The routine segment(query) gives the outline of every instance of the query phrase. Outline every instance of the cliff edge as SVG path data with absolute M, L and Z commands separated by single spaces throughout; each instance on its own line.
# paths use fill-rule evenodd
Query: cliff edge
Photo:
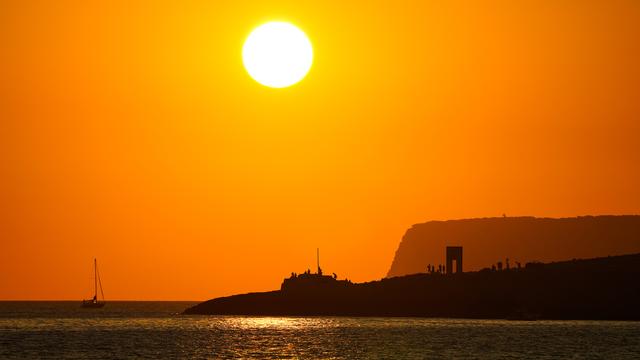
M 577 258 L 592 258 L 640 252 L 640 216 L 632 215 L 623 216 L 589 216 L 566 218 L 509 217 L 435 221 L 413 225 L 404 235 L 397 250 L 389 271 L 386 277 L 392 277 L 425 272 L 428 264 L 437 266 L 445 263 L 445 246 L 462 246 L 464 250 L 463 261 L 463 271 L 476 271 L 509 258 L 512 266 L 518 262 L 522 264 L 535 261 L 548 262 Z

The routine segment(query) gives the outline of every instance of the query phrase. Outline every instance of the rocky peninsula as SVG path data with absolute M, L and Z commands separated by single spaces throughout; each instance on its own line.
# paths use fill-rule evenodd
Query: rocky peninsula
M 640 320 L 640 254 L 633 254 L 581 260 L 573 260 L 549 263 L 529 262 L 519 268 L 485 269 L 478 271 L 447 274 L 437 271 L 387 278 L 377 281 L 356 284 L 336 277 L 323 275 L 320 267 L 317 273 L 292 274 L 290 278 L 285 279 L 280 290 L 223 297 L 203 302 L 184 311 L 185 314 L 281 316 L 370 316 L 467 318 L 528 320 L 551 319 Z

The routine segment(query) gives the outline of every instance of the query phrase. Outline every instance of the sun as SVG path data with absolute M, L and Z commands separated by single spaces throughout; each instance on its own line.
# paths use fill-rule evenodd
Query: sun
M 310 41 L 304 32 L 292 24 L 285 22 L 269 22 L 254 29 L 245 41 L 242 51 L 243 64 L 250 76 L 260 84 L 274 88 L 284 88 L 295 84 L 302 80 L 310 70 L 313 60 L 313 49 Z

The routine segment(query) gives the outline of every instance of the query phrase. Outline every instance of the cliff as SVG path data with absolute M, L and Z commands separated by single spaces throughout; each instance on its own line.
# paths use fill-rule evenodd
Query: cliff
M 487 270 L 447 275 L 437 273 L 408 275 L 359 284 L 355 284 L 316 274 L 287 279 L 280 290 L 270 292 L 245 294 L 209 300 L 185 310 L 184 314 L 286 316 L 397 316 L 514 319 L 595 319 L 640 320 L 640 284 L 637 280 L 640 275 L 640 254 L 584 260 L 576 260 L 546 264 L 530 263 L 520 269 L 497 271 Z
M 523 264 L 534 261 L 548 262 L 576 258 L 587 258 L 634 253 L 640 252 L 640 216 L 584 216 L 586 217 L 564 218 L 506 217 L 440 221 L 433 221 L 414 225 L 404 234 L 387 275 L 389 277 L 425 272 L 428 264 L 437 266 L 445 263 L 445 246 L 464 246 L 463 261 L 464 271 L 476 271 L 509 258 L 512 266 L 519 262 Z

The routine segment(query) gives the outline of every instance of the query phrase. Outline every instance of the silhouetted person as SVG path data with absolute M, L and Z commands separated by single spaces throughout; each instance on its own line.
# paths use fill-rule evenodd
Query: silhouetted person
M 506 258 L 506 270 L 509 270 L 510 269 L 509 258 Z
M 491 268 L 492 269 L 490 270 L 495 272 L 496 271 L 496 267 L 494 263 Z
M 497 267 L 498 271 L 502 271 L 503 267 L 503 265 L 501 261 L 497 263 Z

